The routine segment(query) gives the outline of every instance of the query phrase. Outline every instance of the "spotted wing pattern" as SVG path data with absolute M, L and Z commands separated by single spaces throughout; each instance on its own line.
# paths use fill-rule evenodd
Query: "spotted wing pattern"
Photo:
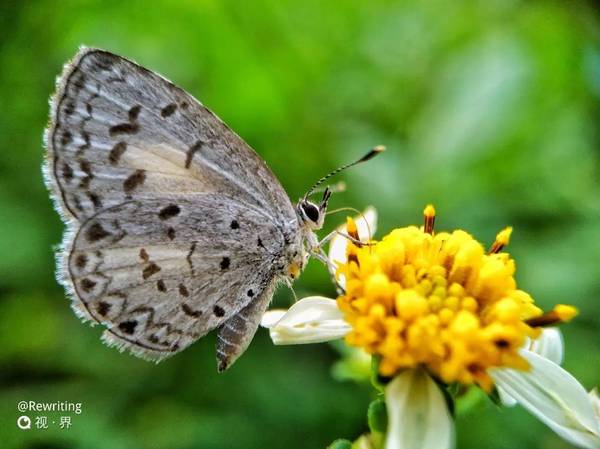
M 295 212 L 283 188 L 261 158 L 209 110 L 184 91 L 158 75 L 130 61 L 102 50 L 82 49 L 65 69 L 51 107 L 51 123 L 46 135 L 47 155 L 45 170 L 47 182 L 57 202 L 57 208 L 69 225 L 60 259 L 59 276 L 74 298 L 73 307 L 82 317 L 104 324 L 107 328 L 104 339 L 147 358 L 159 359 L 184 348 L 210 330 L 231 320 L 241 310 L 259 310 L 248 306 L 273 288 L 279 270 L 283 270 L 284 229 L 295 229 Z M 254 334 L 256 326 L 243 332 Z
M 197 195 L 193 198 L 178 198 L 176 202 L 160 199 L 140 201 L 134 200 L 103 210 L 82 224 L 75 237 L 68 258 L 68 275 L 77 299 L 75 305 L 80 313 L 107 326 L 105 337 L 108 341 L 124 345 L 149 358 L 159 358 L 182 349 L 238 312 L 272 285 L 276 265 L 284 240 L 277 228 L 265 226 L 266 216 L 220 195 L 211 193 Z
M 185 195 L 189 193 L 209 191 L 224 192 L 268 211 L 272 217 L 294 220 L 295 214 L 288 197 L 280 184 L 263 160 L 216 116 L 190 95 L 158 75 L 128 60 L 101 50 L 83 48 L 67 67 L 59 82 L 51 113 L 52 122 L 47 135 L 49 177 L 53 188 L 63 207 L 62 212 L 77 219 L 90 216 L 102 209 L 121 203 L 130 198 L 148 198 L 168 194 Z

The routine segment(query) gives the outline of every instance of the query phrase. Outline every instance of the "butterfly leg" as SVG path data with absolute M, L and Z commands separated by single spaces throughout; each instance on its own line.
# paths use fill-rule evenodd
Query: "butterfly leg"
M 293 303 L 297 302 L 298 300 L 297 296 L 293 287 L 293 280 L 289 279 L 290 278 L 285 278 L 284 281 L 283 281 L 290 290 L 292 292 L 293 298 Z
M 345 233 L 336 230 L 335 233 L 340 236 L 345 238 L 351 242 L 356 246 L 358 247 L 371 246 L 375 244 L 371 242 L 365 242 L 357 239 Z
M 310 252 L 311 256 L 318 260 L 324 264 L 325 264 L 328 269 L 332 282 L 336 287 L 337 294 L 343 294 L 344 290 L 337 280 L 336 275 L 337 267 L 327 256 L 322 247 L 318 247 Z
M 328 257 L 323 248 L 333 237 L 339 234 L 353 241 L 351 237 L 341 233 L 337 229 L 331 232 L 321 240 L 317 240 L 316 236 L 312 233 L 312 239 L 309 239 L 308 246 L 308 252 L 312 258 L 313 257 L 323 263 L 327 268 L 333 283 L 336 287 L 337 294 L 342 294 L 344 291 L 343 287 L 338 282 L 336 277 L 337 267 Z
M 338 230 L 334 230 L 318 242 L 318 247 L 322 248 L 325 244 L 329 242 L 334 236 L 338 235 L 350 241 L 355 245 L 360 247 L 367 246 L 371 245 L 371 243 L 361 241 L 345 233 Z
M 336 287 L 337 294 L 344 294 L 345 290 L 339 282 L 338 282 L 336 277 L 337 267 L 329 258 L 323 249 L 323 248 L 334 236 L 338 235 L 350 241 L 355 245 L 360 247 L 364 246 L 368 246 L 373 243 L 363 242 L 351 236 L 338 230 L 334 230 L 327 235 L 314 246 L 309 251 L 312 257 L 320 261 L 326 265 L 330 274 L 332 281 Z
M 318 242 L 318 246 L 321 248 L 327 243 L 336 235 L 340 232 L 337 230 L 335 230 L 331 232 Z

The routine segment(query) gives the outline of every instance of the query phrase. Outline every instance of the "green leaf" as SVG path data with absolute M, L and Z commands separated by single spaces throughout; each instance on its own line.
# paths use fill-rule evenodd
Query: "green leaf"
M 385 433 L 387 429 L 387 424 L 388 420 L 386 406 L 384 399 L 376 399 L 370 403 L 367 414 L 368 422 L 369 427 L 372 432 L 376 432 Z
M 352 449 L 352 442 L 348 440 L 344 439 L 338 439 L 331 443 L 328 447 L 327 449 Z

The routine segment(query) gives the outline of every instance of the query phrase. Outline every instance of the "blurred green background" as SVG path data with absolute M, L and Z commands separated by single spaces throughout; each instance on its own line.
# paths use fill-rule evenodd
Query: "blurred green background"
M 101 329 L 80 324 L 54 277 L 53 246 L 60 242 L 63 227 L 43 185 L 40 168 L 43 155 L 41 139 L 55 78 L 80 44 L 99 46 L 128 57 L 168 77 L 209 106 L 265 158 L 295 201 L 321 175 L 381 142 L 389 148 L 382 157 L 342 175 L 349 189 L 333 198 L 332 207 L 376 205 L 381 215 L 379 236 L 395 227 L 420 222 L 424 203 L 435 203 L 438 213 L 437 229 L 465 228 L 487 244 L 503 226 L 515 227 L 510 249 L 518 263 L 517 281 L 546 309 L 558 302 L 575 304 L 582 314 L 565 328 L 566 366 L 589 389 L 600 381 L 599 297 L 600 291 L 600 15 L 597 2 L 492 0 L 482 1 L 233 1 L 3 0 L 0 5 L 0 399 L 0 444 L 2 448 L 211 448 L 322 448 L 338 437 L 354 439 L 367 429 L 365 414 L 372 393 L 368 385 L 334 380 L 330 368 L 340 355 L 329 345 L 274 347 L 262 329 L 245 355 L 224 375 L 216 375 L 212 335 L 164 363 L 154 365 L 105 347 L 99 340 Z M 458 448 L 570 448 L 521 408 L 500 410 L 487 401 L 457 421 Z M 18 431 L 16 404 L 22 400 L 83 402 L 83 409 L 68 429 Z M 334 294 L 325 269 L 314 260 L 296 286 L 297 295 Z M 284 288 L 277 293 L 277 305 L 288 305 L 292 294 Z M 329 217 L 329 229 L 344 219 L 342 214 Z

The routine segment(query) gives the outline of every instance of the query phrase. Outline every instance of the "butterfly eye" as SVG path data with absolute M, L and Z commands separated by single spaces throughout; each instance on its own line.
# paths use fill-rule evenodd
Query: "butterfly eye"
M 309 202 L 303 202 L 301 207 L 306 217 L 312 221 L 312 222 L 317 223 L 320 215 L 319 210 L 317 206 Z

